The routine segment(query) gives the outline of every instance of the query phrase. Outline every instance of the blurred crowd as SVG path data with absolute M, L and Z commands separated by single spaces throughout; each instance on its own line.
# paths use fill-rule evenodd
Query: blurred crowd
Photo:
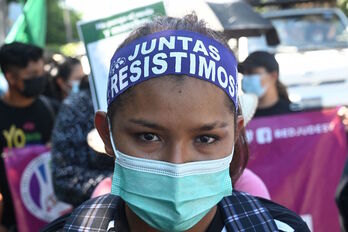
M 113 160 L 107 156 L 99 155 L 88 146 L 86 141 L 87 135 L 94 127 L 93 119 L 94 115 L 91 93 L 89 89 L 88 77 L 84 72 L 79 58 L 59 56 L 60 59 L 46 58 L 42 49 L 33 45 L 16 42 L 3 45 L 0 50 L 1 71 L 3 72 L 8 83 L 8 91 L 1 96 L 0 105 L 0 129 L 1 133 L 0 144 L 1 152 L 6 148 L 16 148 L 34 144 L 46 144 L 52 148 L 52 171 L 55 188 L 55 194 L 62 200 L 75 206 L 88 199 L 99 182 L 112 174 Z M 0 181 L 0 219 L 1 225 L 11 231 L 16 231 L 16 224 L 14 207 L 6 175 L 3 157 L 0 161 L 1 168 Z M 12 131 L 18 131 L 27 136 L 17 139 Z

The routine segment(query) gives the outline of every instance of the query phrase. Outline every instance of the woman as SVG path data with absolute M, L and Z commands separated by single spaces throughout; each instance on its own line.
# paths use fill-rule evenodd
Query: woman
M 291 105 L 286 88 L 279 80 L 279 65 L 274 56 L 274 55 L 264 51 L 259 51 L 250 54 L 240 65 L 239 63 L 238 71 L 244 75 L 242 81 L 242 87 L 244 92 L 257 95 L 259 99 L 258 107 L 254 117 L 275 115 L 291 113 L 292 111 L 290 105 Z
M 221 35 L 209 29 L 193 14 L 180 19 L 164 17 L 148 23 L 134 31 L 116 51 L 111 61 L 108 89 L 108 113 L 98 112 L 95 117 L 95 125 L 104 142 L 107 153 L 116 157 L 111 194 L 89 200 L 74 211 L 64 226 L 65 231 L 304 231 L 309 231 L 307 226 L 297 215 L 285 208 L 270 201 L 252 197 L 246 194 L 233 191 L 231 180 L 236 181 L 247 163 L 247 154 L 243 121 L 237 99 L 237 66 L 235 58 Z
M 53 77 L 53 78 L 49 84 L 48 88 L 45 94 L 46 95 L 60 102 L 62 102 L 71 92 L 75 93 L 79 91 L 80 83 L 83 79 L 87 79 L 87 76 L 84 74 L 81 63 L 77 58 L 68 57 L 63 63 L 58 66 L 58 70 L 57 75 Z

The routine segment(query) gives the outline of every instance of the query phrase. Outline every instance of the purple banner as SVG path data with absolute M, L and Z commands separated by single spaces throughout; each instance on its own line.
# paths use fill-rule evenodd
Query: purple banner
M 28 147 L 15 149 L 5 151 L 5 163 L 7 176 L 15 209 L 17 224 L 17 228 L 19 232 L 36 232 L 45 225 L 51 221 L 64 214 L 71 211 L 72 207 L 65 203 L 58 201 L 54 194 L 51 175 L 50 166 L 51 155 L 49 149 L 42 145 L 37 145 Z
M 249 124 L 247 128 L 247 137 L 250 144 L 250 159 L 248 167 L 261 177 L 265 183 L 271 195 L 272 200 L 281 204 L 289 208 L 299 214 L 307 223 L 312 231 L 317 232 L 340 231 L 338 215 L 338 211 L 334 200 L 336 188 L 339 182 L 347 156 L 346 134 L 336 109 L 321 111 L 298 113 L 287 115 L 254 119 Z

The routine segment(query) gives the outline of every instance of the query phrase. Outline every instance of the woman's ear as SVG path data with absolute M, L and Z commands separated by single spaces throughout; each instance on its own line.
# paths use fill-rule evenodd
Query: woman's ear
M 271 78 L 272 76 L 272 80 L 275 84 L 277 82 L 279 75 L 277 71 L 272 71 L 271 73 L 270 71 Z
M 244 127 L 244 119 L 242 115 L 238 115 L 237 118 L 236 132 L 235 141 L 235 143 L 237 139 L 238 139 L 241 132 Z
M 109 126 L 106 113 L 101 111 L 97 111 L 95 115 L 95 126 L 99 134 L 103 141 L 105 146 L 105 150 L 107 154 L 108 155 L 112 157 L 116 156 L 115 155 L 114 152 L 112 148 L 110 135 Z
M 56 78 L 56 82 L 59 87 L 62 91 L 63 92 L 63 96 L 65 96 L 66 97 L 69 93 L 70 92 L 70 88 L 67 83 L 62 79 L 64 78 L 58 77 Z
M 13 86 L 15 81 L 15 79 L 12 73 L 8 71 L 4 74 L 4 75 L 9 84 L 9 85 Z
M 65 84 L 64 80 L 60 77 L 59 76 L 56 78 L 56 82 L 59 87 L 64 90 L 65 86 Z

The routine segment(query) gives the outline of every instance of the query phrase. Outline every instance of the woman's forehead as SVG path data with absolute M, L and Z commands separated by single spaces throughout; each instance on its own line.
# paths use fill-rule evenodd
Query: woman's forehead
M 192 117 L 191 113 L 194 114 L 203 116 L 208 119 L 211 118 L 233 116 L 231 112 L 231 107 L 226 102 L 231 101 L 224 91 L 212 84 L 198 79 L 185 76 L 167 76 L 162 78 L 148 80 L 132 88 L 131 95 L 121 109 L 123 117 L 147 116 L 162 117 L 169 114 L 176 117 L 186 118 L 186 115 Z

